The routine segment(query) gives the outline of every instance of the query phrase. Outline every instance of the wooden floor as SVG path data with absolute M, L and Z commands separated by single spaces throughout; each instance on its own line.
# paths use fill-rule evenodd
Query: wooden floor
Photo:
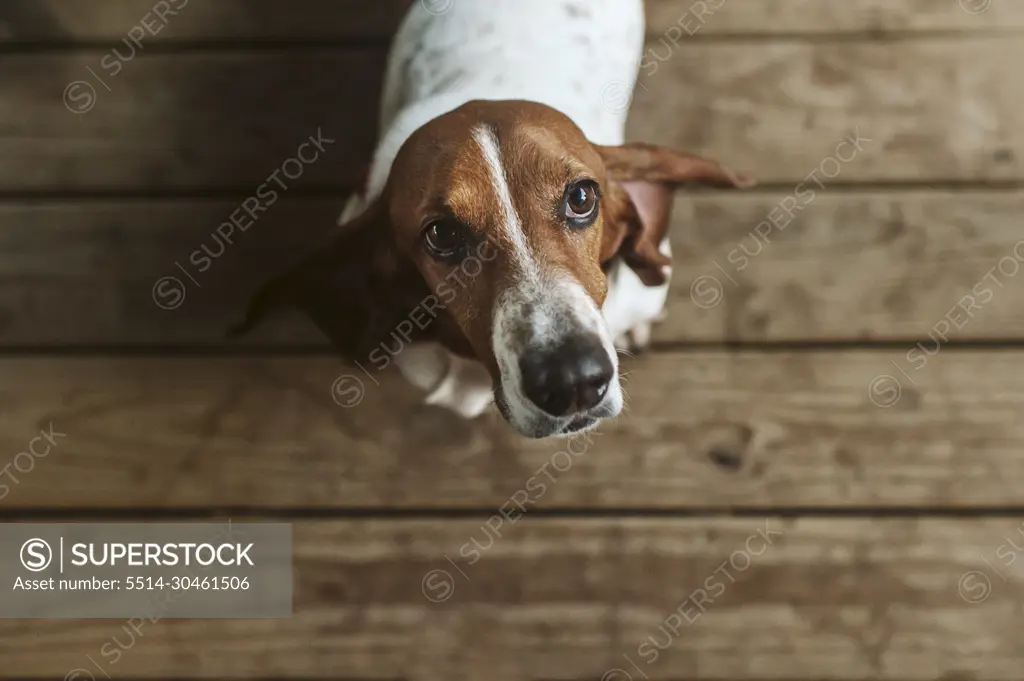
M 669 312 L 650 354 L 627 362 L 629 412 L 588 440 L 524 442 L 492 413 L 471 424 L 419 404 L 394 374 L 364 375 L 332 358 L 320 336 L 300 320 L 285 320 L 238 344 L 222 340 L 256 283 L 282 269 L 333 222 L 372 149 L 385 46 L 408 0 L 0 0 L 0 458 L 2 519 L 272 518 L 295 523 L 295 613 L 286 620 L 163 620 L 131 636 L 125 621 L 0 621 L 0 681 L 26 678 L 617 681 L 876 679 L 1016 680 L 1024 670 L 1024 484 L 1024 3 L 1008 0 L 726 0 L 697 30 L 690 0 L 648 0 L 649 49 L 628 135 L 716 156 L 762 180 L 753 192 L 693 192 L 678 199 L 673 234 L 677 265 Z M 193 253 L 219 249 L 213 233 L 308 137 L 335 139 L 257 222 L 200 270 Z M 41 429 L 64 434 L 46 458 L 15 458 Z M 154 20 L 157 5 L 179 10 Z

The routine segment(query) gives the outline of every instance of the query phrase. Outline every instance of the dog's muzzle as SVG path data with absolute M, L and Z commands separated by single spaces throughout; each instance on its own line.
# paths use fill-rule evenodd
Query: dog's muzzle
M 517 431 L 528 437 L 537 438 L 576 433 L 594 427 L 603 419 L 617 416 L 622 409 L 623 397 L 619 379 L 617 357 L 601 312 L 579 286 L 570 282 L 555 284 L 543 290 L 522 292 L 512 291 L 498 307 L 495 319 L 495 355 L 501 373 L 495 387 L 496 403 L 501 413 Z

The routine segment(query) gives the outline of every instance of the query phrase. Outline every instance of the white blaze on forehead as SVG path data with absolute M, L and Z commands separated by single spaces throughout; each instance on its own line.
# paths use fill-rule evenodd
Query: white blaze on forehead
M 498 141 L 492 129 L 482 125 L 473 129 L 473 138 L 480 147 L 491 177 L 498 203 L 497 207 L 499 218 L 497 227 L 506 238 L 512 249 L 513 260 L 525 273 L 536 275 L 538 267 L 531 253 L 521 221 L 514 205 Z
M 596 335 L 616 371 L 609 390 L 594 414 L 598 419 L 617 415 L 622 408 L 622 395 L 617 373 L 617 357 L 599 308 L 573 276 L 553 268 L 546 268 L 534 257 L 513 200 L 500 148 L 494 131 L 486 126 L 477 126 L 472 131 L 473 138 L 481 150 L 493 186 L 496 218 L 493 229 L 500 234 L 510 250 L 510 258 L 519 272 L 499 294 L 492 323 L 492 346 L 501 376 L 501 390 L 509 421 L 522 432 L 538 436 L 562 432 L 572 417 L 554 417 L 545 413 L 524 394 L 519 360 L 529 351 L 552 352 L 567 340 L 580 335 Z

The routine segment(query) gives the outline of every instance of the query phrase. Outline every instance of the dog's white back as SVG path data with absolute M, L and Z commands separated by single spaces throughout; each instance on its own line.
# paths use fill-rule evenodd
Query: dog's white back
M 382 137 L 375 156 L 368 187 L 368 198 L 376 197 L 385 182 L 395 154 L 409 135 L 423 124 L 474 99 L 527 99 L 551 106 L 571 118 L 593 142 L 606 145 L 621 145 L 629 99 L 637 78 L 644 33 L 643 0 L 420 0 L 410 9 L 395 38 L 389 58 L 381 112 Z

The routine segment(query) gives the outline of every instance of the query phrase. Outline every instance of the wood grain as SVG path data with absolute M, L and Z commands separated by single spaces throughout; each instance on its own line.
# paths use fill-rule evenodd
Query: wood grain
M 965 1 L 961 3 L 942 0 L 853 0 L 842 3 L 812 0 L 705 0 L 704 9 L 694 1 L 662 0 L 646 0 L 648 33 L 668 32 L 674 24 L 698 36 L 759 36 L 766 40 L 778 39 L 781 34 L 787 37 L 868 33 L 877 36 L 899 32 L 901 39 L 913 38 L 903 33 L 924 33 L 934 31 L 968 32 L 982 30 L 1024 28 L 1024 7 L 1007 2 Z M 965 11 L 965 6 L 976 13 Z
M 0 7 L 0 42 L 53 41 L 119 41 L 145 18 L 152 28 L 144 38 L 143 43 L 215 40 L 331 39 L 388 40 L 411 0 L 378 0 L 371 5 L 358 0 L 226 0 L 213 3 L 187 2 L 177 14 L 166 14 L 166 22 L 153 21 L 154 0 L 91 0 L 88 4 L 72 0 L 7 0 Z M 782 34 L 815 36 L 822 34 L 950 31 L 967 32 L 980 30 L 1024 28 L 1024 9 L 1012 2 L 993 2 L 976 14 L 967 13 L 959 3 L 946 0 L 852 0 L 840 3 L 799 0 L 729 0 L 724 3 L 706 1 L 706 12 L 693 2 L 673 0 L 646 0 L 648 31 L 652 36 L 663 34 L 676 24 L 689 32 L 698 25 L 697 35 L 746 35 L 770 38 Z M 967 6 L 982 9 L 981 0 Z
M 1024 4 L 1010 0 L 728 0 L 712 14 L 696 15 L 713 1 L 647 0 L 648 39 L 627 135 L 712 156 L 761 180 L 763 188 L 741 193 L 685 192 L 677 199 L 672 228 L 675 269 L 667 320 L 657 328 L 655 351 L 626 362 L 629 412 L 586 439 L 524 441 L 492 412 L 471 423 L 426 405 L 393 371 L 367 374 L 331 358 L 310 324 L 286 316 L 235 346 L 222 338 L 259 282 L 289 265 L 335 221 L 347 189 L 359 183 L 373 148 L 386 44 L 410 0 L 194 0 L 134 50 L 123 40 L 153 18 L 154 0 L 0 0 L 0 493 L 0 518 L 34 519 L 101 509 L 119 514 L 274 516 L 295 522 L 295 615 L 285 620 L 166 620 L 158 622 L 0 620 L 0 678 L 505 680 L 685 681 L 691 679 L 1014 679 L 1024 665 L 1024 578 L 1016 561 L 1024 543 L 1024 517 L 1009 517 L 1024 498 L 1024 350 L 951 347 L 961 341 L 1024 340 L 1019 264 L 1024 261 L 1024 83 L 1015 69 L 1023 54 Z M 201 270 L 195 254 L 219 247 L 213 233 L 317 131 L 334 142 L 281 191 L 276 204 Z M 687 349 L 687 343 L 862 343 L 860 350 Z M 160 356 L 176 349 L 225 352 L 224 357 Z M 148 357 L 117 357 L 124 349 L 160 350 Z M 245 354 L 257 349 L 303 354 L 274 357 Z M 862 149 L 840 144 L 856 132 Z
M 941 340 L 1018 339 L 1024 337 L 1024 324 L 1019 316 L 1024 240 L 1019 221 L 1024 212 L 1024 193 L 1017 191 L 896 191 L 809 193 L 806 188 L 778 194 L 744 193 L 715 196 L 694 195 L 677 198 L 672 228 L 675 265 L 668 319 L 657 331 L 658 341 L 874 341 Z
M 0 362 L 0 449 L 12 460 L 40 430 L 51 426 L 67 436 L 8 488 L 4 507 L 295 508 L 498 507 L 516 494 L 526 494 L 534 508 L 619 508 L 984 507 L 1018 505 L 1024 494 L 1021 353 L 943 350 L 917 368 L 905 358 L 908 349 L 848 352 L 657 353 L 627 363 L 628 412 L 587 440 L 523 440 L 492 412 L 470 423 L 437 408 L 418 405 L 418 396 L 391 370 L 368 375 L 329 359 L 17 358 Z
M 0 138 L 0 190 L 208 192 L 226 188 L 255 193 L 262 184 L 283 193 L 311 184 L 337 188 L 361 178 L 374 146 L 378 98 L 384 57 L 382 50 L 343 49 L 339 50 L 192 53 L 169 55 L 137 54 L 133 59 L 108 61 L 109 70 L 101 65 L 110 52 L 78 51 L 68 54 L 0 55 L 0 68 L 11 76 L 0 79 L 0 127 L 9 132 Z M 322 142 L 322 153 L 305 146 L 301 154 L 312 162 L 283 165 L 298 155 L 300 145 L 321 134 L 334 142 Z
M 484 668 L 488 679 L 597 679 L 613 668 L 626 669 L 633 679 L 757 679 L 840 678 L 845 679 L 1012 678 L 1024 661 L 1021 572 L 996 556 L 1013 541 L 1020 546 L 1021 519 L 905 519 L 893 520 L 752 518 L 561 520 L 514 516 L 492 532 L 483 519 L 463 520 L 299 522 L 295 528 L 295 615 L 285 620 L 168 620 L 142 623 L 138 635 L 123 621 L 68 621 L 0 622 L 3 676 L 60 677 L 79 666 L 100 674 L 87 655 L 114 678 L 248 678 L 403 679 L 480 678 Z
M 814 171 L 817 186 L 865 182 L 924 182 L 954 180 L 1019 180 L 1024 160 L 1024 82 L 1016 76 L 1010 61 L 996 56 L 1016 53 L 1023 45 L 1017 38 L 935 39 L 883 43 L 866 40 L 817 44 L 778 41 L 766 45 L 697 43 L 649 46 L 641 67 L 641 84 L 634 99 L 628 129 L 629 137 L 701 152 L 737 167 L 764 182 L 801 183 Z M 866 140 L 857 151 L 843 141 L 857 134 Z
M 214 2 L 202 2 L 198 0 L 172 0 L 159 13 L 155 12 L 156 0 L 91 0 L 87 3 L 70 0 L 7 0 L 0 8 L 0 42 L 47 41 L 51 42 L 102 41 L 120 42 L 135 27 L 141 28 L 145 33 L 137 33 L 143 46 L 174 41 L 297 39 L 368 40 L 388 41 L 411 0 L 376 0 L 372 3 L 356 0 L 218 0 Z
M 628 131 L 631 138 L 676 146 L 718 158 L 769 183 L 796 184 L 820 167 L 824 183 L 1020 180 L 1024 169 L 1024 85 L 1012 68 L 1017 56 L 1024 56 L 1019 39 L 993 37 L 957 40 L 944 37 L 896 44 L 866 40 L 836 43 L 775 42 L 768 44 L 695 42 L 648 52 Z M 0 191 L 203 191 L 256 188 L 318 128 L 339 141 L 290 185 L 336 189 L 361 177 L 372 149 L 383 50 L 327 50 L 145 54 L 120 64 L 121 72 L 113 79 L 100 63 L 110 54 L 98 50 L 61 54 L 17 54 L 0 57 L 3 69 L 12 75 L 0 82 L 0 125 L 13 132 L 0 140 Z M 867 140 L 859 153 L 839 145 L 857 131 Z M 70 113 L 61 94 L 78 80 L 67 99 L 76 111 L 92 106 L 85 115 Z M 826 161 L 837 154 L 850 162 Z
M 297 261 L 335 223 L 344 203 L 343 199 L 304 199 L 284 194 L 253 222 L 240 207 L 246 198 L 215 200 L 169 200 L 26 202 L 0 203 L 0 251 L 10 256 L 0 258 L 0 337 L 6 345 L 49 346 L 88 345 L 106 346 L 214 344 L 235 347 L 225 338 L 228 325 L 241 319 L 249 297 L 268 279 Z M 242 343 L 316 344 L 326 347 L 321 333 L 302 320 L 290 318 L 271 324 Z M 240 218 L 245 230 L 229 223 L 233 214 Z
M 808 200 L 791 192 L 681 193 L 672 225 L 675 270 L 667 320 L 656 329 L 660 343 L 742 341 L 916 341 L 947 328 L 950 341 L 1024 338 L 1020 261 L 1024 261 L 1019 220 L 1024 213 L 1024 193 L 1016 191 L 938 192 L 934 191 L 819 193 Z M 29 202 L 0 203 L 0 267 L 0 346 L 225 346 L 225 327 L 241 316 L 249 296 L 266 280 L 299 259 L 335 221 L 342 199 L 307 199 L 285 196 L 244 232 L 239 229 L 223 249 L 215 231 L 245 199 Z M 305 321 L 283 315 L 241 342 L 241 346 L 326 347 L 322 336 Z M 165 288 L 153 289 L 168 276 L 177 278 Z

